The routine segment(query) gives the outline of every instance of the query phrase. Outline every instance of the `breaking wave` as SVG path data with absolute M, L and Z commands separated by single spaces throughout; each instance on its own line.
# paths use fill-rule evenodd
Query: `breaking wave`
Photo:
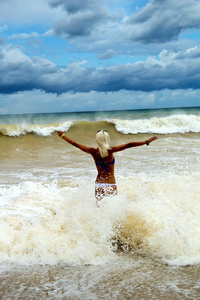
M 17 136 L 24 135 L 32 133 L 41 136 L 49 136 L 57 131 L 68 131 L 71 127 L 75 127 L 77 132 L 81 132 L 81 134 L 88 134 L 88 132 L 96 132 L 101 128 L 105 128 L 111 132 L 114 128 L 114 130 L 123 134 L 136 134 L 140 133 L 145 134 L 149 133 L 162 134 L 187 133 L 191 132 L 196 133 L 200 133 L 200 116 L 194 115 L 176 115 L 164 117 L 155 117 L 148 119 L 134 119 L 130 120 L 122 119 L 109 119 L 97 121 L 89 121 L 85 120 L 75 121 L 67 121 L 59 123 L 45 124 L 29 124 L 25 123 L 19 124 L 4 124 L 0 125 L 0 133 L 7 136 Z M 111 123 L 115 127 L 111 126 Z

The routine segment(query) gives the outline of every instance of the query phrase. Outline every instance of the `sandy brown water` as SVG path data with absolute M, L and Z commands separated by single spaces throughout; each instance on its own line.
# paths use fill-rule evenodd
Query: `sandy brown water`
M 76 173 L 76 166 L 81 166 L 84 170 L 86 162 L 95 177 L 96 172 L 92 158 L 72 147 L 58 138 L 55 132 L 53 135 L 46 137 L 37 136 L 33 134 L 17 137 L 13 137 L 1 136 L 1 148 L 0 159 L 1 163 L 0 170 L 1 182 L 10 181 L 12 174 L 16 175 L 24 170 L 31 171 L 34 169 L 36 173 L 44 169 L 51 169 L 59 167 L 73 168 Z M 159 139 L 153 147 L 140 147 L 127 150 L 121 153 L 116 153 L 117 165 L 117 171 L 120 175 L 122 169 L 123 175 L 127 168 L 123 166 L 128 164 L 131 168 L 133 165 L 133 172 L 143 171 L 147 172 L 153 168 L 156 172 L 175 168 L 175 172 L 184 171 L 200 171 L 200 138 L 199 133 L 192 133 L 188 134 L 157 135 Z M 129 135 L 125 136 L 115 132 L 111 137 L 112 144 L 126 143 L 134 140 L 137 141 L 148 139 L 151 135 L 139 134 L 135 136 Z M 95 137 L 94 133 L 85 136 L 80 133 L 76 138 L 77 142 L 84 143 L 89 146 L 96 147 Z M 69 138 L 73 138 L 74 129 L 68 133 Z
M 1 287 L 0 294 L 1 299 L 78 299 L 120 299 L 166 299 L 180 300 L 185 299 L 200 299 L 200 283 L 199 279 L 200 267 L 198 266 L 172 267 L 162 264 L 147 257 L 122 253 L 124 257 L 121 257 L 120 261 L 111 265 L 107 264 L 98 266 L 86 265 L 88 266 L 74 266 L 62 265 L 52 266 L 48 265 L 42 266 L 7 266 L 1 271 L 0 278 L 0 283 Z
M 1 208 L 1 231 L 0 252 L 1 256 L 0 277 L 0 299 L 154 299 L 200 299 L 199 234 L 199 227 L 200 137 L 199 133 L 158 134 L 158 141 L 151 145 L 128 150 L 115 155 L 116 161 L 115 169 L 119 196 L 115 199 L 109 199 L 97 210 L 93 193 L 96 169 L 91 157 L 73 148 L 58 137 L 55 132 L 47 136 L 41 136 L 31 133 L 15 137 L 0 135 L 1 150 L 0 154 Z M 95 139 L 96 125 L 89 131 L 87 121 L 81 129 L 77 124 L 68 131 L 68 136 L 85 145 L 96 147 Z M 125 143 L 134 140 L 138 141 L 148 139 L 152 134 L 125 135 L 115 131 L 113 124 L 107 126 L 111 136 L 111 144 Z M 115 233 L 124 247 L 115 250 L 110 239 Z M 114 228 L 120 228 L 117 232 Z

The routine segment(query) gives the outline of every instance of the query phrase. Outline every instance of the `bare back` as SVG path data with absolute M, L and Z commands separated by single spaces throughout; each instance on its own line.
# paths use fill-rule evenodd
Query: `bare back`
M 108 151 L 108 156 L 104 158 L 103 158 L 100 156 L 98 148 L 92 153 L 91 154 L 95 162 L 98 173 L 96 180 L 96 183 L 109 183 L 113 184 L 117 181 L 115 181 L 114 170 L 114 164 L 115 160 L 114 159 L 113 153 L 112 151 Z

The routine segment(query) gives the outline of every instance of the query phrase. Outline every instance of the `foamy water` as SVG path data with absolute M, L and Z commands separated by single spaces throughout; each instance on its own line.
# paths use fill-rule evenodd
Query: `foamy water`
M 183 265 L 200 263 L 200 241 L 199 237 L 200 221 L 200 205 L 199 201 L 200 191 L 200 174 L 196 173 L 188 175 L 166 175 L 149 177 L 142 174 L 126 178 L 118 175 L 118 196 L 105 198 L 97 209 L 94 194 L 94 185 L 89 180 L 83 179 L 68 181 L 44 183 L 25 181 L 9 188 L 5 187 L 0 189 L 1 201 L 1 212 L 0 216 L 1 230 L 0 242 L 1 246 L 0 261 L 17 261 L 33 263 L 51 263 L 55 264 L 61 261 L 70 264 L 97 264 L 116 259 L 112 244 L 112 238 L 116 236 L 123 245 L 125 250 L 131 250 L 137 253 L 147 254 L 160 259 L 170 264 Z
M 200 132 L 200 116 L 192 115 L 173 115 L 165 118 L 161 117 L 162 118 L 155 117 L 150 119 L 130 120 L 115 120 L 111 121 L 116 125 L 116 130 L 125 134 L 149 133 L 164 134 L 182 133 L 193 132 Z
M 34 125 L 23 123 L 25 124 L 13 125 L 0 125 L 0 133 L 4 134 L 2 135 L 13 136 L 17 136 L 29 134 L 31 133 L 36 134 L 40 136 L 50 136 L 53 132 L 58 131 L 67 131 L 70 127 L 72 124 L 72 122 L 68 121 L 70 122 L 64 122 L 61 124 Z
M 48 185 L 44 185 L 32 182 L 25 182 L 10 189 L 4 189 L 2 197 L 1 226 L 3 233 L 1 236 L 1 242 L 4 246 L 1 252 L 1 261 L 7 260 L 34 263 L 46 263 L 55 264 L 61 261 L 70 264 L 95 264 L 102 263 L 115 258 L 111 248 L 109 239 L 114 235 L 113 228 L 117 220 L 124 217 L 120 207 L 120 199 L 117 199 L 117 204 L 114 210 L 107 210 L 112 206 L 112 202 L 108 201 L 103 208 L 97 209 L 93 194 L 90 189 L 85 189 L 84 195 L 80 192 L 84 188 L 83 182 L 75 188 L 68 187 L 60 187 L 54 182 Z M 84 183 L 88 185 L 88 181 Z M 103 221 L 102 214 L 104 215 Z

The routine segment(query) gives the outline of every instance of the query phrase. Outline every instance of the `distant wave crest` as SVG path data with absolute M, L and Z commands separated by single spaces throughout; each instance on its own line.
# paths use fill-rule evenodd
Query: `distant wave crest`
M 19 136 L 24 135 L 28 133 L 33 133 L 40 136 L 48 136 L 52 134 L 53 132 L 58 131 L 66 131 L 71 127 L 72 123 L 71 121 L 70 121 L 59 124 L 54 124 L 36 125 L 30 124 L 8 125 L 0 125 L 0 133 L 4 135 L 11 136 Z
M 175 115 L 171 116 L 158 118 L 155 117 L 150 119 L 128 120 L 123 120 L 115 119 L 111 121 L 115 126 L 116 130 L 124 134 L 150 133 L 164 134 L 181 133 L 185 133 L 192 132 L 196 133 L 200 132 L 200 116 L 192 115 Z

